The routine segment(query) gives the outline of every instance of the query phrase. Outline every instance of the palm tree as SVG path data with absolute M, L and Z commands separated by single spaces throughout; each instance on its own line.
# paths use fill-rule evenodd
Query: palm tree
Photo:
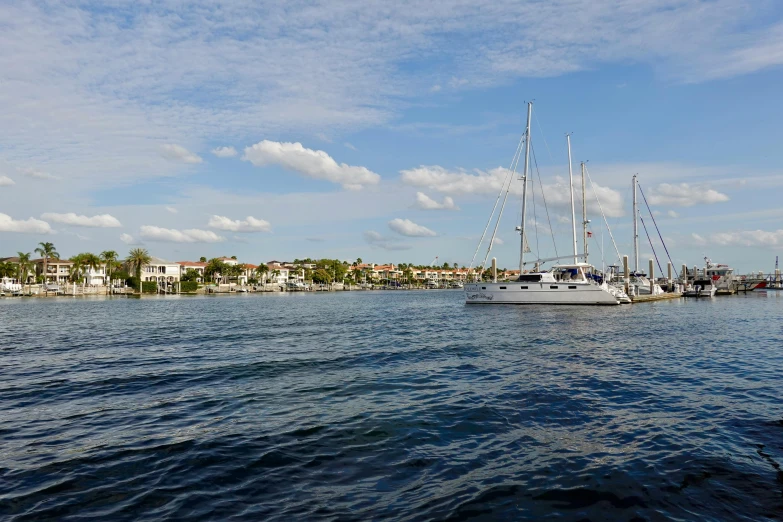
M 256 271 L 262 276 L 262 280 L 265 284 L 266 282 L 269 269 L 268 265 L 264 263 L 260 263 Z
M 39 247 L 35 249 L 35 253 L 39 254 L 43 259 L 44 263 L 43 264 L 44 284 L 48 283 L 48 260 L 51 258 L 55 259 L 59 259 L 60 255 L 56 250 L 54 245 L 50 242 L 40 242 Z M 48 289 L 47 292 L 48 295 Z
M 101 266 L 102 262 L 100 257 L 92 253 L 86 253 L 81 255 L 83 255 L 83 259 L 82 263 L 85 271 L 89 269 L 96 270 Z M 86 284 L 86 278 L 84 283 Z
M 30 263 L 31 253 L 18 252 L 19 261 L 18 264 L 18 275 L 20 284 L 25 284 L 28 274 L 32 264 Z
M 71 267 L 69 275 L 72 283 L 76 283 L 81 279 L 84 268 L 84 254 L 80 254 L 73 256 L 70 260 L 73 264 Z
M 106 276 L 105 280 L 109 282 L 111 281 L 110 275 L 118 265 L 118 256 L 117 252 L 112 250 L 104 251 L 100 254 L 101 261 L 105 264 Z
M 139 283 L 139 292 L 141 296 L 142 290 L 141 272 L 143 266 L 148 265 L 151 261 L 151 257 L 146 249 L 140 248 L 135 248 L 130 250 L 128 256 L 125 261 L 132 272 L 136 272 Z
M 12 278 L 17 270 L 13 263 L 9 262 L 0 262 L 0 278 Z

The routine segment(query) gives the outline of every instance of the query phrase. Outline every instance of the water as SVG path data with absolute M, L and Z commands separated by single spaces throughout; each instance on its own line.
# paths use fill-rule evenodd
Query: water
M 669 301 L 611 308 L 466 306 L 460 291 L 404 292 L 400 291 L 186 298 L 0 299 L 0 520 L 318 520 L 556 519 L 561 520 L 758 520 L 783 518 L 783 293 L 772 292 L 697 301 Z

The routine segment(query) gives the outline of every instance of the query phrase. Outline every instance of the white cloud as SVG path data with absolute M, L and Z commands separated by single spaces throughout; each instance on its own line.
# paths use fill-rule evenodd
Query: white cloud
M 10 178 L 6 176 L 0 176 L 0 186 L 10 186 L 15 185 L 15 182 Z
M 83 215 L 78 215 L 74 213 L 45 213 L 40 216 L 43 219 L 67 225 L 84 227 L 105 228 L 122 227 L 121 223 L 114 217 L 108 214 L 97 215 L 90 217 Z
M 215 232 L 197 229 L 178 230 L 174 229 L 168 229 L 155 226 L 145 225 L 140 228 L 140 237 L 154 241 L 184 243 L 210 243 L 223 242 L 225 238 L 216 234 Z
M 703 185 L 690 185 L 687 183 L 673 184 L 663 183 L 650 190 L 649 201 L 650 205 L 666 205 L 673 206 L 688 207 L 700 204 L 711 204 L 723 202 L 730 200 L 728 196 L 713 189 L 708 188 Z
M 178 212 L 178 210 L 176 208 L 168 206 L 167 207 L 166 205 L 165 210 L 172 214 L 177 214 Z
M 179 145 L 173 144 L 164 144 L 161 148 L 161 155 L 165 158 L 172 161 L 178 161 L 190 164 L 197 164 L 203 161 L 201 157 Z
M 497 195 L 505 183 L 509 170 L 499 167 L 487 171 L 475 170 L 472 174 L 464 170 L 452 171 L 437 166 L 422 166 L 401 171 L 401 179 L 404 184 L 432 189 L 446 194 L 479 195 Z M 552 184 L 543 183 L 544 196 L 550 208 L 570 210 L 570 201 L 569 186 L 566 180 L 556 176 Z M 608 217 L 619 217 L 625 215 L 622 195 L 616 190 L 594 183 L 593 187 L 597 193 L 604 211 Z M 532 199 L 534 195 L 541 204 L 541 190 L 537 178 L 528 185 L 528 197 Z M 594 215 L 600 212 L 592 190 L 588 190 L 587 199 L 588 211 Z M 522 184 L 515 179 L 511 183 L 511 193 L 517 195 L 522 194 Z M 581 189 L 577 185 L 574 198 L 581 201 Z
M 244 220 L 233 220 L 224 216 L 213 215 L 209 221 L 208 226 L 216 229 L 235 232 L 271 232 L 271 224 L 267 221 L 249 216 Z
M 496 236 L 492 242 L 493 246 L 501 246 L 505 243 L 504 242 L 501 238 L 497 237 Z
M 364 232 L 365 241 L 371 245 L 384 249 L 384 250 L 395 251 L 409 250 L 413 248 L 412 245 L 398 242 L 390 239 L 373 230 L 369 230 Z
M 18 170 L 26 176 L 35 179 L 50 180 L 58 180 L 59 178 L 50 174 L 49 173 L 32 168 L 24 168 Z
M 32 218 L 32 217 L 26 220 L 16 220 L 4 213 L 0 213 L 0 232 L 11 232 L 37 234 L 47 234 L 53 232 L 50 226 L 47 222 Z
M 783 246 L 783 228 L 773 231 L 756 230 L 733 232 L 728 232 L 712 234 L 710 237 L 711 242 L 719 245 L 734 246 L 778 247 Z
M 436 233 L 428 228 L 417 224 L 407 219 L 396 218 L 388 222 L 388 225 L 391 230 L 401 235 L 411 237 L 432 237 L 437 235 Z
M 380 176 L 364 167 L 351 166 L 344 163 L 339 164 L 325 152 L 304 148 L 301 143 L 288 143 L 265 140 L 245 149 L 244 159 L 256 166 L 263 166 L 271 164 L 277 164 L 288 170 L 293 171 L 311 178 L 325 180 L 340 184 L 347 189 L 358 189 L 365 185 L 377 184 L 380 180 Z
M 437 84 L 436 84 L 431 87 L 430 87 L 429 91 L 433 93 L 440 92 L 442 88 L 441 85 Z
M 120 235 L 120 240 L 124 243 L 128 245 L 135 245 L 140 243 L 137 243 L 134 237 L 126 233 L 124 233 Z
M 345 142 L 344 145 L 347 148 L 354 151 L 357 151 L 357 149 L 354 145 L 349 142 Z
M 232 146 L 225 146 L 221 147 L 218 147 L 212 150 L 212 154 L 218 157 L 223 158 L 233 157 L 237 155 L 236 149 Z
M 452 198 L 446 195 L 442 203 L 437 202 L 422 192 L 417 192 L 416 201 L 412 207 L 424 210 L 459 210 L 459 207 L 456 206 Z
M 698 234 L 692 232 L 691 236 L 693 240 L 696 245 L 701 246 L 706 245 L 707 243 L 706 239 L 702 236 Z
M 667 213 L 668 216 L 672 218 L 679 218 L 679 214 L 675 211 L 673 210 L 669 210 Z

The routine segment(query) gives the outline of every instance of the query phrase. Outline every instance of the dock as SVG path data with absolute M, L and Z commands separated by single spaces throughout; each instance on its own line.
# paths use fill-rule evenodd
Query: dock
M 665 300 L 678 299 L 682 297 L 682 293 L 662 293 L 664 294 L 650 295 L 639 295 L 631 297 L 632 303 L 637 303 L 657 301 Z

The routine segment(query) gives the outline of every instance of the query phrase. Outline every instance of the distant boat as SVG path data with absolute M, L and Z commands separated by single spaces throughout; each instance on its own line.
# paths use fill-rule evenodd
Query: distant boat
M 585 254 L 577 254 L 576 231 L 576 223 L 574 215 L 573 190 L 573 178 L 571 174 L 571 162 L 570 137 L 567 137 L 569 165 L 570 190 L 572 211 L 573 243 L 574 249 L 573 255 L 537 260 L 535 271 L 531 273 L 525 273 L 524 255 L 527 250 L 526 210 L 528 178 L 529 170 L 532 102 L 528 102 L 525 148 L 522 197 L 521 225 L 518 229 L 520 233 L 520 258 L 519 267 L 520 275 L 517 280 L 506 282 L 475 282 L 464 285 L 466 304 L 490 303 L 507 304 L 559 304 L 582 305 L 618 305 L 620 302 L 614 291 L 610 289 L 604 279 L 596 274 L 591 264 L 577 262 L 578 257 L 584 258 Z M 572 258 L 574 263 L 556 265 L 549 271 L 540 271 L 540 263 Z M 494 238 L 494 232 L 490 242 L 490 249 Z
M 714 264 L 708 257 L 704 257 L 705 263 L 706 265 L 704 271 L 705 276 L 711 279 L 713 284 L 716 288 L 718 293 L 725 294 L 730 294 L 736 291 L 734 284 L 735 279 L 734 274 L 734 269 L 724 264 Z

